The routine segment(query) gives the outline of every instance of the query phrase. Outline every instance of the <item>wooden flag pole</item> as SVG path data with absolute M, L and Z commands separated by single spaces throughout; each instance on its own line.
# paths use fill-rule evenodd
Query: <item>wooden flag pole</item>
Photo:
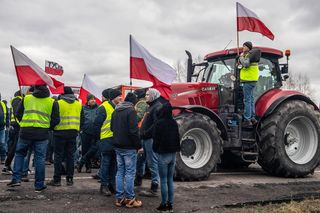
M 239 57 L 240 52 L 239 47 L 239 29 L 238 14 L 238 1 L 236 4 L 236 18 L 237 32 L 237 54 Z

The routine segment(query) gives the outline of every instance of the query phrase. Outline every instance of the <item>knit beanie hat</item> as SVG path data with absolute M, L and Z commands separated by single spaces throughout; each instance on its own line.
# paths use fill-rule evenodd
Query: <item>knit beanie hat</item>
M 244 43 L 243 46 L 247 46 L 249 49 L 250 51 L 253 47 L 252 42 L 248 41 Z
M 110 100 L 112 100 L 119 96 L 121 96 L 121 92 L 118 90 L 114 89 L 110 89 L 109 92 L 109 96 Z

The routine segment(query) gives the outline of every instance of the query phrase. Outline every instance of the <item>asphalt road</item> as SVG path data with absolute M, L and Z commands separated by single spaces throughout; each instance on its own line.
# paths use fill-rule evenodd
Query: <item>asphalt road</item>
M 268 176 L 258 165 L 253 165 L 246 169 L 235 171 L 228 170 L 212 173 L 208 180 L 196 182 L 175 182 L 175 212 L 243 212 L 239 206 L 248 203 L 292 198 L 296 196 L 304 197 L 320 195 L 320 170 L 315 171 L 315 173 L 305 178 L 299 178 L 293 179 Z M 99 194 L 99 183 L 95 180 L 91 178 L 91 174 L 75 172 L 75 183 L 73 187 L 66 186 L 64 180 L 61 187 L 49 187 L 45 192 L 39 193 L 35 193 L 33 187 L 33 175 L 30 176 L 30 182 L 25 182 L 19 187 L 12 189 L 5 186 L 10 180 L 10 176 L 6 175 L 0 175 L 0 212 L 107 212 L 155 212 L 155 208 L 160 204 L 160 197 L 151 198 L 139 197 L 143 203 L 143 207 L 139 209 L 118 208 L 114 206 L 114 197 L 106 197 Z M 142 188 L 136 188 L 137 195 L 142 190 L 147 189 L 150 185 L 150 180 L 144 180 Z M 48 180 L 52 177 L 53 171 L 52 166 L 48 166 L 46 172 L 46 176 Z

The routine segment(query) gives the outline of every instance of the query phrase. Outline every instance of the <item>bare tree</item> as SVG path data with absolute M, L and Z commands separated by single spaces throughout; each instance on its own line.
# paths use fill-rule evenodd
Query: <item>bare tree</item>
M 312 99 L 314 99 L 313 93 L 314 95 L 315 90 L 311 87 L 309 77 L 304 73 L 305 74 L 299 73 L 291 73 L 289 77 L 285 82 L 284 84 L 284 88 L 289 89 L 296 90 L 301 92 L 306 95 Z

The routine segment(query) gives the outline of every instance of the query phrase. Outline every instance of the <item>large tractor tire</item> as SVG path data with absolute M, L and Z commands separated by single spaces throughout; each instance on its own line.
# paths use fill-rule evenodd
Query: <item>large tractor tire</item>
M 313 106 L 302 101 L 294 100 L 282 104 L 269 116 L 262 121 L 259 131 L 260 132 L 259 151 L 259 158 L 258 162 L 264 170 L 273 175 L 287 177 L 303 177 L 314 172 L 315 168 L 318 166 L 320 157 L 320 146 L 319 142 L 320 138 L 320 113 L 315 110 Z
M 184 181 L 199 180 L 203 180 L 209 177 L 210 173 L 215 170 L 218 163 L 220 163 L 220 156 L 222 152 L 222 138 L 220 137 L 220 133 L 215 122 L 207 116 L 202 114 L 196 113 L 185 113 L 176 117 L 176 120 L 179 126 L 179 131 L 181 139 L 180 141 L 181 145 L 181 152 L 177 153 L 176 162 L 176 171 L 175 175 L 177 179 Z

